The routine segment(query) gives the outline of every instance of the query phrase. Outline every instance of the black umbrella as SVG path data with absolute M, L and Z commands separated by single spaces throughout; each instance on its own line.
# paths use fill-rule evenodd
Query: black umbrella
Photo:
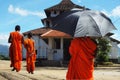
M 110 19 L 111 18 L 109 18 L 104 14 L 102 12 L 90 10 L 70 10 L 72 11 L 68 11 L 61 14 L 53 18 L 52 17 L 52 22 L 53 26 L 52 29 L 58 30 L 69 34 L 74 37 L 81 37 L 88 36 L 99 37 L 104 36 L 109 32 L 112 30 L 115 30 L 116 29 Z

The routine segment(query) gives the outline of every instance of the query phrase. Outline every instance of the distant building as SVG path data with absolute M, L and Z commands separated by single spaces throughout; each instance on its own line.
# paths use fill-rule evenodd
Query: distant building
M 120 52 L 118 45 L 119 43 L 120 45 L 120 41 L 115 39 L 111 37 L 109 37 L 113 35 L 113 33 L 108 33 L 106 37 L 108 40 L 109 41 L 110 41 L 111 50 L 109 54 L 108 53 L 110 61 L 117 63 L 118 63 L 119 56 Z

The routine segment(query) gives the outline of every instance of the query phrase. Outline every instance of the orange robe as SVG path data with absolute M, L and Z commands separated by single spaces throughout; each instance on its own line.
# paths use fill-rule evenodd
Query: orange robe
M 73 39 L 69 48 L 69 50 L 71 57 L 70 62 L 68 67 L 68 71 L 66 76 L 66 80 L 94 80 L 93 75 L 94 68 L 94 64 L 93 60 L 95 55 L 96 48 L 96 44 L 88 37 L 84 37 L 86 38 L 77 38 Z
M 15 68 L 17 70 L 15 71 L 20 71 L 21 67 L 22 55 L 22 39 L 23 37 L 19 32 L 15 31 L 16 32 L 12 32 L 10 33 L 11 39 L 11 44 L 9 48 L 9 54 L 11 62 L 11 65 L 10 66 Z
M 28 72 L 33 72 L 35 70 L 35 66 L 36 56 L 34 42 L 35 41 L 31 39 L 27 39 L 24 41 L 24 45 L 25 47 L 27 52 L 26 55 L 27 69 Z

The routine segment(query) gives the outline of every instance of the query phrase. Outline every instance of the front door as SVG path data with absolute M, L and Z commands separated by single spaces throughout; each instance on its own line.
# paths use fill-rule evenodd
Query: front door
M 64 40 L 63 44 L 64 42 L 63 51 L 64 56 L 63 56 L 65 61 L 69 61 L 70 59 L 69 48 L 71 40 L 72 39 L 64 39 Z

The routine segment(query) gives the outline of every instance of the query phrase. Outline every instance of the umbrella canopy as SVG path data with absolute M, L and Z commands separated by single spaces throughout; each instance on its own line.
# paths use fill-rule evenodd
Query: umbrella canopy
M 104 36 L 109 32 L 112 30 L 115 30 L 116 29 L 110 19 L 111 18 L 109 18 L 104 14 L 102 12 L 90 10 L 70 10 L 72 11 L 68 11 L 61 14 L 53 18 L 52 17 L 52 22 L 53 26 L 52 29 L 58 30 L 69 34 L 74 37 L 82 37 L 87 36 L 100 37 Z

